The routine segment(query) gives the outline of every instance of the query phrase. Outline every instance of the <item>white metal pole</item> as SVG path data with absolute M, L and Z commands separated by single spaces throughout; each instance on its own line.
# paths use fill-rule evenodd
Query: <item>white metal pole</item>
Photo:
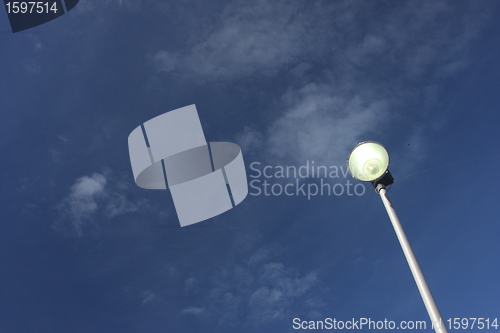
M 388 196 L 386 189 L 383 185 L 379 184 L 376 189 L 380 196 L 386 209 L 395 231 L 414 278 L 432 323 L 433 327 L 437 333 L 449 333 L 446 327 L 446 323 L 442 317 L 430 290 L 416 258 L 397 215 Z

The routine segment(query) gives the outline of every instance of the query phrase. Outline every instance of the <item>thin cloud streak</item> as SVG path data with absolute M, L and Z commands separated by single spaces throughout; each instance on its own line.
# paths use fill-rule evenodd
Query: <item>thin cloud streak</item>
M 317 272 L 311 271 L 303 275 L 295 269 L 274 260 L 279 250 L 268 248 L 252 248 L 244 252 L 249 255 L 249 259 L 226 265 L 212 272 L 208 278 L 197 278 L 202 287 L 197 291 L 198 295 L 204 299 L 204 308 L 191 308 L 183 310 L 183 314 L 187 313 L 206 316 L 210 312 L 212 320 L 216 320 L 217 324 L 224 328 L 235 327 L 250 329 L 256 329 L 264 325 L 282 320 L 290 316 L 317 310 L 317 306 L 321 304 L 322 287 Z
M 333 27 L 328 19 L 328 9 L 312 6 L 299 2 L 277 1 L 262 1 L 240 1 L 229 3 L 222 13 L 218 24 L 206 33 L 194 38 L 195 42 L 187 45 L 184 51 L 159 50 L 152 57 L 152 62 L 158 71 L 177 74 L 186 79 L 208 81 L 220 79 L 225 80 L 256 75 L 268 77 L 278 73 L 282 69 L 307 55 L 313 57 L 328 46 L 322 43 L 327 33 Z
M 83 232 L 83 225 L 93 217 L 98 207 L 98 203 L 104 195 L 107 182 L 106 178 L 101 174 L 95 173 L 90 176 L 84 176 L 77 179 L 70 189 L 70 194 L 64 199 L 59 208 L 62 215 L 64 215 L 70 224 L 72 228 L 71 232 L 78 236 L 81 236 Z
M 406 118 L 405 109 L 414 104 L 424 109 L 431 107 L 441 81 L 458 74 L 469 62 L 468 47 L 480 28 L 481 13 L 459 13 L 457 8 L 445 2 L 419 4 L 412 3 L 400 4 L 389 13 L 382 13 L 381 17 L 366 19 L 366 29 L 352 29 L 348 26 L 343 29 L 336 30 L 337 41 L 322 73 L 314 75 L 300 75 L 295 82 L 291 76 L 288 90 L 275 104 L 275 113 L 280 114 L 264 133 L 258 134 L 246 130 L 238 134 L 239 141 L 247 143 L 259 138 L 259 146 L 265 147 L 265 156 L 269 163 L 302 163 L 306 160 L 314 160 L 323 164 L 343 164 L 348 151 L 358 142 L 380 136 L 392 123 Z M 408 141 L 419 143 L 419 153 L 426 144 L 426 131 L 434 131 L 434 123 L 429 127 L 428 115 L 423 112 L 417 112 L 417 117 L 406 125 L 409 134 Z M 411 165 L 423 158 L 420 154 L 406 156 Z M 352 17 L 361 16 L 355 5 L 348 10 Z M 311 68 L 305 68 L 302 73 L 312 72 Z M 452 18 L 443 21 L 443 16 Z
M 361 140 L 381 134 L 380 124 L 390 125 L 390 120 L 406 118 L 404 110 L 411 104 L 427 108 L 430 100 L 435 99 L 441 81 L 458 74 L 470 63 L 468 51 L 471 43 L 485 21 L 486 15 L 470 3 L 468 11 L 448 1 L 424 2 L 399 2 L 388 6 L 360 1 L 342 1 L 331 3 L 316 1 L 305 4 L 297 1 L 258 1 L 229 3 L 222 12 L 217 23 L 198 36 L 192 36 L 182 50 L 159 50 L 149 58 L 157 71 L 198 84 L 214 81 L 236 81 L 248 78 L 259 79 L 286 75 L 287 92 L 270 102 L 270 114 L 277 115 L 265 131 L 259 132 L 246 128 L 235 137 L 248 149 L 259 149 L 271 163 L 302 163 L 307 159 L 340 163 L 350 148 Z M 425 145 L 425 138 L 414 137 L 427 122 L 422 113 L 407 126 L 412 140 Z
M 99 215 L 103 215 L 109 219 L 111 219 L 117 216 L 137 211 L 141 208 L 148 208 L 148 203 L 144 199 L 134 202 L 128 199 L 126 193 L 129 187 L 127 183 L 114 179 L 110 170 L 103 173 L 94 173 L 89 176 L 84 176 L 77 178 L 71 187 L 68 196 L 64 198 L 57 207 L 59 218 L 53 225 L 54 230 L 68 236 L 74 236 L 81 237 L 89 227 L 98 227 L 95 223 Z

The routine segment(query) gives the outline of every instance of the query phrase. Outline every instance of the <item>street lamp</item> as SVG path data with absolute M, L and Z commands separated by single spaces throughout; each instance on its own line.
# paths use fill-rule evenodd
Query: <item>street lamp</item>
M 349 171 L 353 177 L 359 180 L 372 183 L 376 191 L 380 196 L 391 221 L 420 293 L 436 333 L 448 333 L 445 322 L 444 322 L 416 258 L 397 215 L 389 198 L 385 187 L 393 183 L 394 180 L 388 169 L 390 160 L 389 155 L 384 146 L 379 143 L 371 141 L 367 141 L 358 144 L 351 152 L 347 160 L 347 164 Z

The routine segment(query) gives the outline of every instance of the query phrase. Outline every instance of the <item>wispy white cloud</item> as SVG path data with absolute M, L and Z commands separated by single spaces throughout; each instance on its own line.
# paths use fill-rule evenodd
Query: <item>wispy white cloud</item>
M 321 307 L 325 304 L 322 299 L 326 291 L 318 273 L 314 270 L 302 271 L 292 265 L 284 263 L 279 259 L 287 250 L 278 244 L 262 246 L 263 240 L 259 233 L 244 233 L 235 235 L 232 251 L 226 263 L 202 270 L 190 269 L 183 260 L 183 270 L 175 269 L 170 264 L 164 274 L 172 289 L 165 291 L 169 298 L 182 297 L 189 305 L 179 310 L 181 315 L 195 316 L 199 319 L 220 326 L 222 330 L 258 331 L 264 326 L 275 323 L 292 316 L 304 316 L 315 311 L 321 312 Z M 193 263 L 199 269 L 199 262 Z
M 161 72 L 169 72 L 173 70 L 179 65 L 179 61 L 180 61 L 177 56 L 177 55 L 170 53 L 164 50 L 160 50 L 155 53 L 152 57 L 152 61 L 157 70 Z
M 292 315 L 294 301 L 303 297 L 317 282 L 317 274 L 313 272 L 308 273 L 307 275 L 302 277 L 298 276 L 288 269 L 281 263 L 268 263 L 261 268 L 257 280 L 261 286 L 251 294 L 248 301 L 249 311 L 249 317 L 252 322 L 257 322 L 261 324 L 277 320 L 281 320 Z
M 65 150 L 71 146 L 72 142 L 72 141 L 65 136 L 61 135 L 57 135 L 57 139 L 59 139 L 48 147 L 48 153 L 54 163 L 60 165 L 64 164 L 64 160 Z
M 255 129 L 245 125 L 244 130 L 236 135 L 235 142 L 239 145 L 243 152 L 250 152 L 254 151 L 259 150 L 263 147 L 263 136 L 261 132 Z
M 265 132 L 259 134 L 244 130 L 237 135 L 240 142 L 253 142 L 255 137 L 259 137 L 259 143 L 271 163 L 303 163 L 307 159 L 325 163 L 343 163 L 349 149 L 357 142 L 378 136 L 397 121 L 405 121 L 407 108 L 430 108 L 438 93 L 439 81 L 459 73 L 469 62 L 469 45 L 480 28 L 481 13 L 468 12 L 445 1 L 428 3 L 400 2 L 388 11 L 378 10 L 380 15 L 371 18 L 366 14 L 369 4 L 361 5 L 354 3 L 345 7 L 342 13 L 351 17 L 357 22 L 364 18 L 363 29 L 358 25 L 354 27 L 347 22 L 345 27 L 336 27 L 336 41 L 330 53 L 322 53 L 330 59 L 322 64 L 323 70 L 313 69 L 314 75 L 304 75 L 310 68 L 296 61 L 299 75 L 288 76 L 289 88 L 274 104 L 272 113 L 278 115 Z M 431 123 L 422 112 L 414 112 L 410 122 L 406 124 L 409 141 L 425 145 L 425 130 L 433 131 Z M 421 153 L 408 159 L 421 159 Z
M 24 61 L 24 63 L 23 67 L 26 72 L 33 74 L 38 74 L 42 72 L 42 68 L 40 64 L 36 61 L 32 59 L 30 60 L 28 60 Z
M 182 315 L 189 315 L 202 316 L 207 314 L 206 310 L 204 308 L 196 307 L 190 307 L 183 309 L 181 312 Z
M 89 176 L 83 176 L 76 179 L 74 183 L 70 188 L 69 193 L 61 202 L 57 207 L 59 214 L 59 218 L 53 226 L 58 231 L 65 235 L 82 236 L 86 228 L 92 226 L 96 227 L 95 220 L 100 217 L 112 218 L 116 216 L 136 211 L 140 208 L 147 207 L 147 203 L 144 199 L 134 202 L 127 198 L 126 192 L 129 187 L 128 183 L 115 179 L 109 169 L 102 173 L 94 173 Z
M 248 78 L 281 77 L 288 86 L 287 92 L 268 103 L 271 122 L 268 129 L 260 132 L 247 127 L 235 138 L 247 151 L 259 151 L 277 163 L 284 159 L 302 163 L 307 159 L 338 161 L 343 160 L 347 151 L 358 141 L 375 135 L 381 124 L 390 125 L 390 121 L 405 120 L 407 107 L 426 109 L 431 105 L 428 101 L 436 98 L 440 81 L 461 72 L 470 62 L 469 46 L 485 21 L 486 14 L 471 2 L 459 5 L 449 1 L 418 2 L 404 1 L 388 5 L 362 1 L 312 2 L 259 0 L 230 2 L 218 16 L 217 23 L 208 27 L 187 39 L 184 48 L 172 50 L 167 47 L 155 53 L 149 58 L 157 70 L 196 83 L 221 80 L 235 82 Z M 414 140 L 418 130 L 411 128 L 425 126 L 427 119 L 419 118 L 418 114 L 406 125 Z
M 183 51 L 159 50 L 150 58 L 158 71 L 179 73 L 184 78 L 205 79 L 226 79 L 252 75 L 271 75 L 309 54 L 317 54 L 327 46 L 321 43 L 324 38 L 318 38 L 322 33 L 325 37 L 331 24 L 327 19 L 329 8 L 321 8 L 301 2 L 258 0 L 260 1 L 240 1 L 230 2 L 221 14 L 215 25 L 189 43 Z
M 144 305 L 149 305 L 153 304 L 158 303 L 161 299 L 158 295 L 151 291 L 147 290 L 142 293 L 142 300 L 141 305 L 146 306 Z
M 58 135 L 57 138 L 64 143 L 67 144 L 71 143 L 71 139 L 70 141 L 66 136 L 62 135 Z
M 61 212 L 68 221 L 72 227 L 72 232 L 78 236 L 82 236 L 82 229 L 84 224 L 91 219 L 97 210 L 99 201 L 101 200 L 104 195 L 107 181 L 103 174 L 94 173 L 90 176 L 84 176 L 77 179 L 70 189 L 70 193 L 63 201 L 59 208 Z
M 136 201 L 132 201 L 127 198 L 126 193 L 130 188 L 131 185 L 127 182 L 121 181 L 114 181 L 112 189 L 108 193 L 104 207 L 105 207 L 105 212 L 107 217 L 110 218 L 129 213 L 138 211 L 140 209 L 148 208 L 148 204 L 146 200 L 142 199 Z
M 198 287 L 198 282 L 196 278 L 192 277 L 190 277 L 184 281 L 184 289 L 186 293 L 190 293 L 196 291 L 196 290 Z
M 282 250 L 267 247 L 261 248 L 250 247 L 244 251 L 249 256 L 249 260 L 244 260 L 237 263 L 232 262 L 227 265 L 217 269 L 208 276 L 192 277 L 185 280 L 185 285 L 190 285 L 194 280 L 199 288 L 197 292 L 198 301 L 202 300 L 203 306 L 184 309 L 180 314 L 193 314 L 205 319 L 209 317 L 223 327 L 245 327 L 255 329 L 264 325 L 278 321 L 291 316 L 316 310 L 323 304 L 321 300 L 321 292 L 322 288 L 316 272 L 312 271 L 303 274 L 281 262 L 273 261 Z
M 268 158 L 272 160 L 286 160 L 295 163 L 303 163 L 306 159 L 315 160 L 320 163 L 332 163 L 346 156 L 346 149 L 385 119 L 389 106 L 386 100 L 382 99 L 378 100 L 361 91 L 357 94 L 353 91 L 351 96 L 344 92 L 338 93 L 335 86 L 323 84 L 309 84 L 304 87 L 290 91 L 283 96 L 284 109 L 288 110 L 269 127 L 266 140 Z
M 183 50 L 159 50 L 151 56 L 152 64 L 161 72 L 173 72 L 196 81 L 203 80 L 232 79 L 250 76 L 268 76 L 276 74 L 283 69 L 288 70 L 297 66 L 308 66 L 307 61 L 324 62 L 320 64 L 337 72 L 354 71 L 374 65 L 383 66 L 387 69 L 398 69 L 400 74 L 411 79 L 419 78 L 432 66 L 446 66 L 451 73 L 462 61 L 457 59 L 466 58 L 468 45 L 479 29 L 481 18 L 473 6 L 467 14 L 457 6 L 446 1 L 439 1 L 420 3 L 408 2 L 394 3 L 391 7 L 359 1 L 340 1 L 333 3 L 318 1 L 307 3 L 296 1 L 259 1 L 238 1 L 229 3 L 220 14 L 215 25 L 206 27 L 202 33 L 195 29 L 196 35 L 190 36 Z M 363 75 L 369 76 L 374 75 L 363 70 Z M 363 25 L 356 24 L 362 19 Z

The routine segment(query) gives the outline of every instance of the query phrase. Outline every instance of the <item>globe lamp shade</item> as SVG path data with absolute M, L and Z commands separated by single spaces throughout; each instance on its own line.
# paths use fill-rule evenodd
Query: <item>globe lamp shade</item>
M 347 164 L 349 171 L 353 177 L 361 181 L 373 182 L 384 176 L 389 166 L 389 155 L 384 146 L 379 143 L 371 141 L 367 141 L 359 144 L 352 150 L 348 157 Z

